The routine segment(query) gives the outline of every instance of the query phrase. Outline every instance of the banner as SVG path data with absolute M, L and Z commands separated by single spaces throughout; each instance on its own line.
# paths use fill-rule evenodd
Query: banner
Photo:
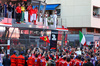
M 28 1 L 26 0 L 21 0 L 24 1 Z
M 58 35 L 58 31 L 56 30 L 52 30 L 51 32 L 50 45 L 50 49 L 57 49 L 57 45 Z

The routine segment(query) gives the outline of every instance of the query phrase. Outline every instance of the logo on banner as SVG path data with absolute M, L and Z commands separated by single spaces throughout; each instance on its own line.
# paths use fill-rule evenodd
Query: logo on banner
M 53 34 L 52 36 L 52 40 L 56 41 L 56 35 Z
M 47 41 L 47 37 L 44 37 L 44 41 Z
M 50 49 L 56 49 L 57 47 L 58 34 L 58 31 L 54 30 L 52 30 L 51 33 L 50 45 Z

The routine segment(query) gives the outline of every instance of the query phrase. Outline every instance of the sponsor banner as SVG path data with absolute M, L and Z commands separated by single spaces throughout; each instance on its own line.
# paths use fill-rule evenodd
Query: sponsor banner
M 56 30 L 52 30 L 51 33 L 50 45 L 50 49 L 57 49 L 57 45 L 58 37 L 58 31 Z

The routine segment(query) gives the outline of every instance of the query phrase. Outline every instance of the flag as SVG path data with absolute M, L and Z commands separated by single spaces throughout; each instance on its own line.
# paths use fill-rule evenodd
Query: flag
M 79 31 L 79 39 L 81 44 L 85 46 L 86 45 L 86 41 L 85 36 L 81 33 L 83 32 Z
M 46 42 L 50 43 L 48 36 L 44 36 L 39 38 Z

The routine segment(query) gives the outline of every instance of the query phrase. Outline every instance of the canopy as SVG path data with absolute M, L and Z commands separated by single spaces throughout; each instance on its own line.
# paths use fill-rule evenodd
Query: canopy
M 56 10 L 54 9 L 60 5 L 61 4 L 49 4 L 47 5 L 46 6 L 46 10 Z

